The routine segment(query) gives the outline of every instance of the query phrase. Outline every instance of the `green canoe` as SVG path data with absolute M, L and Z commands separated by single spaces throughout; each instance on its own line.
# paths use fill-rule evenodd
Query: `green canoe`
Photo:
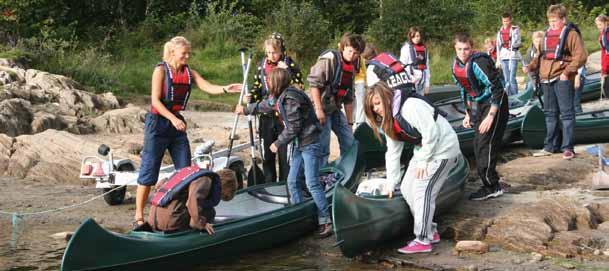
M 434 102 L 448 99 L 453 98 L 459 98 L 460 94 L 459 92 L 459 88 L 455 85 L 453 84 L 449 84 L 451 85 L 445 85 L 431 86 L 429 94 L 425 96 L 431 101 Z
M 574 130 L 574 144 L 580 144 L 609 142 L 609 109 L 597 111 L 580 113 L 576 115 L 576 120 Z M 534 105 L 526 114 L 522 123 L 521 134 L 524 142 L 529 148 L 539 149 L 544 147 L 544 142 L 546 134 L 545 116 L 541 108 Z
M 233 259 L 246 252 L 267 248 L 295 239 L 312 231 L 317 227 L 316 208 L 311 198 L 297 205 L 287 205 L 286 189 L 284 183 L 271 183 L 240 190 L 232 201 L 220 203 L 216 208 L 215 234 L 210 236 L 206 232 L 190 231 L 170 234 L 147 232 L 130 232 L 126 234 L 115 233 L 104 229 L 91 219 L 86 220 L 76 231 L 68 244 L 63 256 L 61 270 L 65 271 L 80 270 L 182 270 L 222 260 Z M 347 187 L 353 187 L 363 171 L 362 154 L 357 142 L 345 156 L 329 167 L 322 169 L 322 173 L 336 173 L 337 184 Z M 326 193 L 328 200 L 332 195 L 332 189 L 327 189 Z
M 355 188 L 338 185 L 335 189 L 332 204 L 333 225 L 337 243 L 344 256 L 352 257 L 381 245 L 387 241 L 403 238 L 412 234 L 413 221 L 408 206 L 401 195 L 396 195 L 392 198 L 365 198 L 356 196 L 353 192 Z M 446 212 L 463 196 L 465 182 L 469 173 L 468 161 L 461 156 L 458 163 L 449 173 L 449 178 L 444 185 L 437 199 L 437 206 L 436 213 Z M 384 159 L 381 162 L 384 167 Z M 383 153 L 376 156 L 385 155 Z

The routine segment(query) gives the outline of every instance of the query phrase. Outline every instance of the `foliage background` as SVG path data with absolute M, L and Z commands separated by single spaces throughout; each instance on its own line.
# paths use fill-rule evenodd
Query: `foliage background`
M 190 64 L 212 82 L 222 84 L 241 81 L 240 59 L 237 50 L 242 47 L 253 48 L 257 62 L 262 55 L 261 43 L 270 32 L 280 32 L 285 36 L 289 54 L 300 63 L 305 74 L 320 52 L 328 48 L 335 48 L 340 35 L 346 31 L 361 33 L 381 50 L 398 53 L 408 27 L 417 25 L 422 28 L 432 56 L 432 80 L 434 84 L 450 82 L 450 64 L 453 54 L 450 43 L 454 32 L 468 30 L 475 38 L 478 46 L 485 37 L 494 36 L 500 24 L 500 15 L 505 11 L 512 11 L 515 23 L 523 28 L 524 44 L 529 44 L 530 32 L 544 29 L 546 24 L 545 11 L 550 4 L 561 3 L 568 7 L 570 20 L 578 24 L 582 30 L 588 51 L 598 50 L 597 35 L 593 20 L 597 15 L 609 12 L 609 2 L 598 0 L 531 1 L 525 0 L 473 0 L 469 1 L 439 0 L 371 0 L 349 1 L 315 0 L 179 0 L 119 0 L 109 1 L 87 0 L 0 0 L 0 57 L 23 58 L 34 68 L 70 76 L 96 91 L 112 91 L 124 97 L 148 94 L 152 68 L 160 59 L 162 44 L 175 35 L 185 35 L 193 44 L 193 56 Z M 231 103 L 236 99 L 229 95 L 208 96 L 198 93 L 198 98 Z

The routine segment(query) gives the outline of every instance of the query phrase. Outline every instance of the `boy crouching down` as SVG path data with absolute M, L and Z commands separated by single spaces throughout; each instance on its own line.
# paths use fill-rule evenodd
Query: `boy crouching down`
M 199 170 L 195 165 L 181 170 L 169 179 L 165 179 L 161 181 L 156 185 L 149 216 L 148 222 L 154 231 L 160 231 L 168 233 L 186 230 L 190 229 L 205 230 L 210 234 L 214 234 L 213 223 L 215 215 L 214 207 L 218 205 L 220 200 L 228 201 L 233 198 L 237 189 L 237 184 L 235 172 L 228 169 L 224 169 L 214 172 L 203 170 Z M 179 174 L 183 174 L 184 178 L 179 178 L 178 182 L 183 183 L 190 178 L 194 179 L 188 184 L 183 184 L 181 189 L 174 187 L 173 191 L 177 191 L 172 196 L 166 197 L 170 192 L 167 191 L 168 186 Z

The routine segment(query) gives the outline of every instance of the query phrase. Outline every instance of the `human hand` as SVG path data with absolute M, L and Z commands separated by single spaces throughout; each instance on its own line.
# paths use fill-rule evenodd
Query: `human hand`
M 428 86 L 424 88 L 424 91 L 423 93 L 426 97 L 430 92 L 430 87 Z
M 419 180 L 420 180 L 426 177 L 427 175 L 426 167 L 417 167 L 415 170 L 415 178 Z
M 271 151 L 271 152 L 276 153 L 277 153 L 278 149 L 276 145 L 274 143 L 270 145 L 269 148 Z
M 237 105 L 234 112 L 237 114 L 244 114 L 244 107 L 241 105 Z
M 470 118 L 469 114 L 466 114 L 463 120 L 463 124 L 462 122 L 464 128 L 471 128 Z
M 207 234 L 211 235 L 215 234 L 215 231 L 212 224 L 208 223 L 205 224 L 205 230 L 209 233 Z
M 480 134 L 483 134 L 487 132 L 490 128 L 494 120 L 494 115 L 491 115 L 491 113 L 489 113 L 480 124 L 479 129 Z
M 315 113 L 321 125 L 324 125 L 326 120 L 324 111 L 322 110 L 324 109 L 318 108 L 320 109 L 315 109 Z
M 225 89 L 230 93 L 240 93 L 242 88 L 242 84 L 236 83 L 234 83 L 232 84 L 227 85 L 223 88 Z
M 527 66 L 524 66 L 522 69 L 523 73 L 525 73 L 525 74 L 529 72 L 529 70 Z
M 175 130 L 181 131 L 183 131 L 182 132 L 186 130 L 186 124 L 180 119 L 176 117 L 174 117 L 171 121 L 172 125 L 177 129 Z
M 502 68 L 501 67 L 501 61 L 498 59 L 495 64 L 495 68 L 498 69 Z
M 277 65 L 277 67 L 285 69 L 288 69 L 288 65 L 283 61 L 279 61 Z

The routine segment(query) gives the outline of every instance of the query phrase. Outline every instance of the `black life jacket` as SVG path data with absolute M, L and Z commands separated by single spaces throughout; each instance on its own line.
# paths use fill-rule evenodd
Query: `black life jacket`
M 414 68 L 415 68 L 422 71 L 426 69 L 427 69 L 427 62 L 428 54 L 426 46 L 422 44 L 421 45 L 417 45 L 410 43 L 409 42 L 410 48 L 410 52 L 411 58 L 413 62 L 412 64 Z
M 480 91 L 481 87 L 478 80 L 475 75 L 472 67 L 472 63 L 479 58 L 487 58 L 491 63 L 494 68 L 495 65 L 493 60 L 487 53 L 473 52 L 465 64 L 466 65 L 461 66 L 460 61 L 455 57 L 453 64 L 452 72 L 454 77 L 472 98 L 475 98 L 474 101 L 479 101 L 487 98 L 491 94 L 484 94 L 480 96 L 477 96 Z
M 174 74 L 168 64 L 164 61 L 156 65 L 158 66 L 162 66 L 164 71 L 164 82 L 161 101 L 167 109 L 173 112 L 177 112 L 185 109 L 189 98 L 192 87 L 192 76 L 189 66 L 185 65 L 182 73 Z M 153 107 L 150 109 L 154 114 L 158 114 L 158 110 Z
M 331 83 L 331 94 L 335 96 L 338 99 L 340 99 L 348 94 L 348 93 L 353 92 L 353 83 L 355 79 L 355 75 L 359 69 L 359 61 L 355 60 L 350 64 L 345 63 L 340 52 L 336 50 L 326 50 L 321 54 L 319 58 L 321 58 L 328 53 L 332 53 L 335 59 L 337 64 L 334 71 L 334 77 Z M 351 67 L 349 71 L 345 71 L 345 68 L 350 66 Z M 345 75 L 344 72 L 351 73 Z
M 415 80 L 412 76 L 412 66 L 403 63 L 396 57 L 389 53 L 383 52 L 378 55 L 368 62 L 368 66 L 374 66 L 373 71 L 379 79 L 386 82 L 389 87 L 396 89 L 408 89 L 414 91 L 414 82 Z
M 420 132 L 404 119 L 401 114 L 401 109 L 408 98 L 413 98 L 421 99 L 434 108 L 434 121 L 437 120 L 438 115 L 447 116 L 447 113 L 434 106 L 428 99 L 414 92 L 404 89 L 394 89 L 392 113 L 394 121 L 393 126 L 395 133 L 400 141 L 404 141 L 416 145 L 420 145 L 422 140 Z
M 205 176 L 212 179 L 212 183 L 210 191 L 210 196 L 207 197 L 202 207 L 213 207 L 217 205 L 221 198 L 221 188 L 219 175 L 209 170 L 200 168 L 196 165 L 191 165 L 191 166 L 180 169 L 169 178 L 154 195 L 151 201 L 151 204 L 161 207 L 167 206 L 183 189 L 187 189 L 190 183 L 199 178 Z
M 542 44 L 542 54 L 546 60 L 556 60 L 561 61 L 565 53 L 568 53 L 565 46 L 568 34 L 573 28 L 581 37 L 581 33 L 576 25 L 572 23 L 567 23 L 560 32 L 551 30 L 550 28 L 546 29 L 545 34 L 544 40 Z
M 599 39 L 600 44 L 603 49 L 604 49 L 606 54 L 609 54 L 609 27 L 605 27 L 601 32 L 601 36 Z

